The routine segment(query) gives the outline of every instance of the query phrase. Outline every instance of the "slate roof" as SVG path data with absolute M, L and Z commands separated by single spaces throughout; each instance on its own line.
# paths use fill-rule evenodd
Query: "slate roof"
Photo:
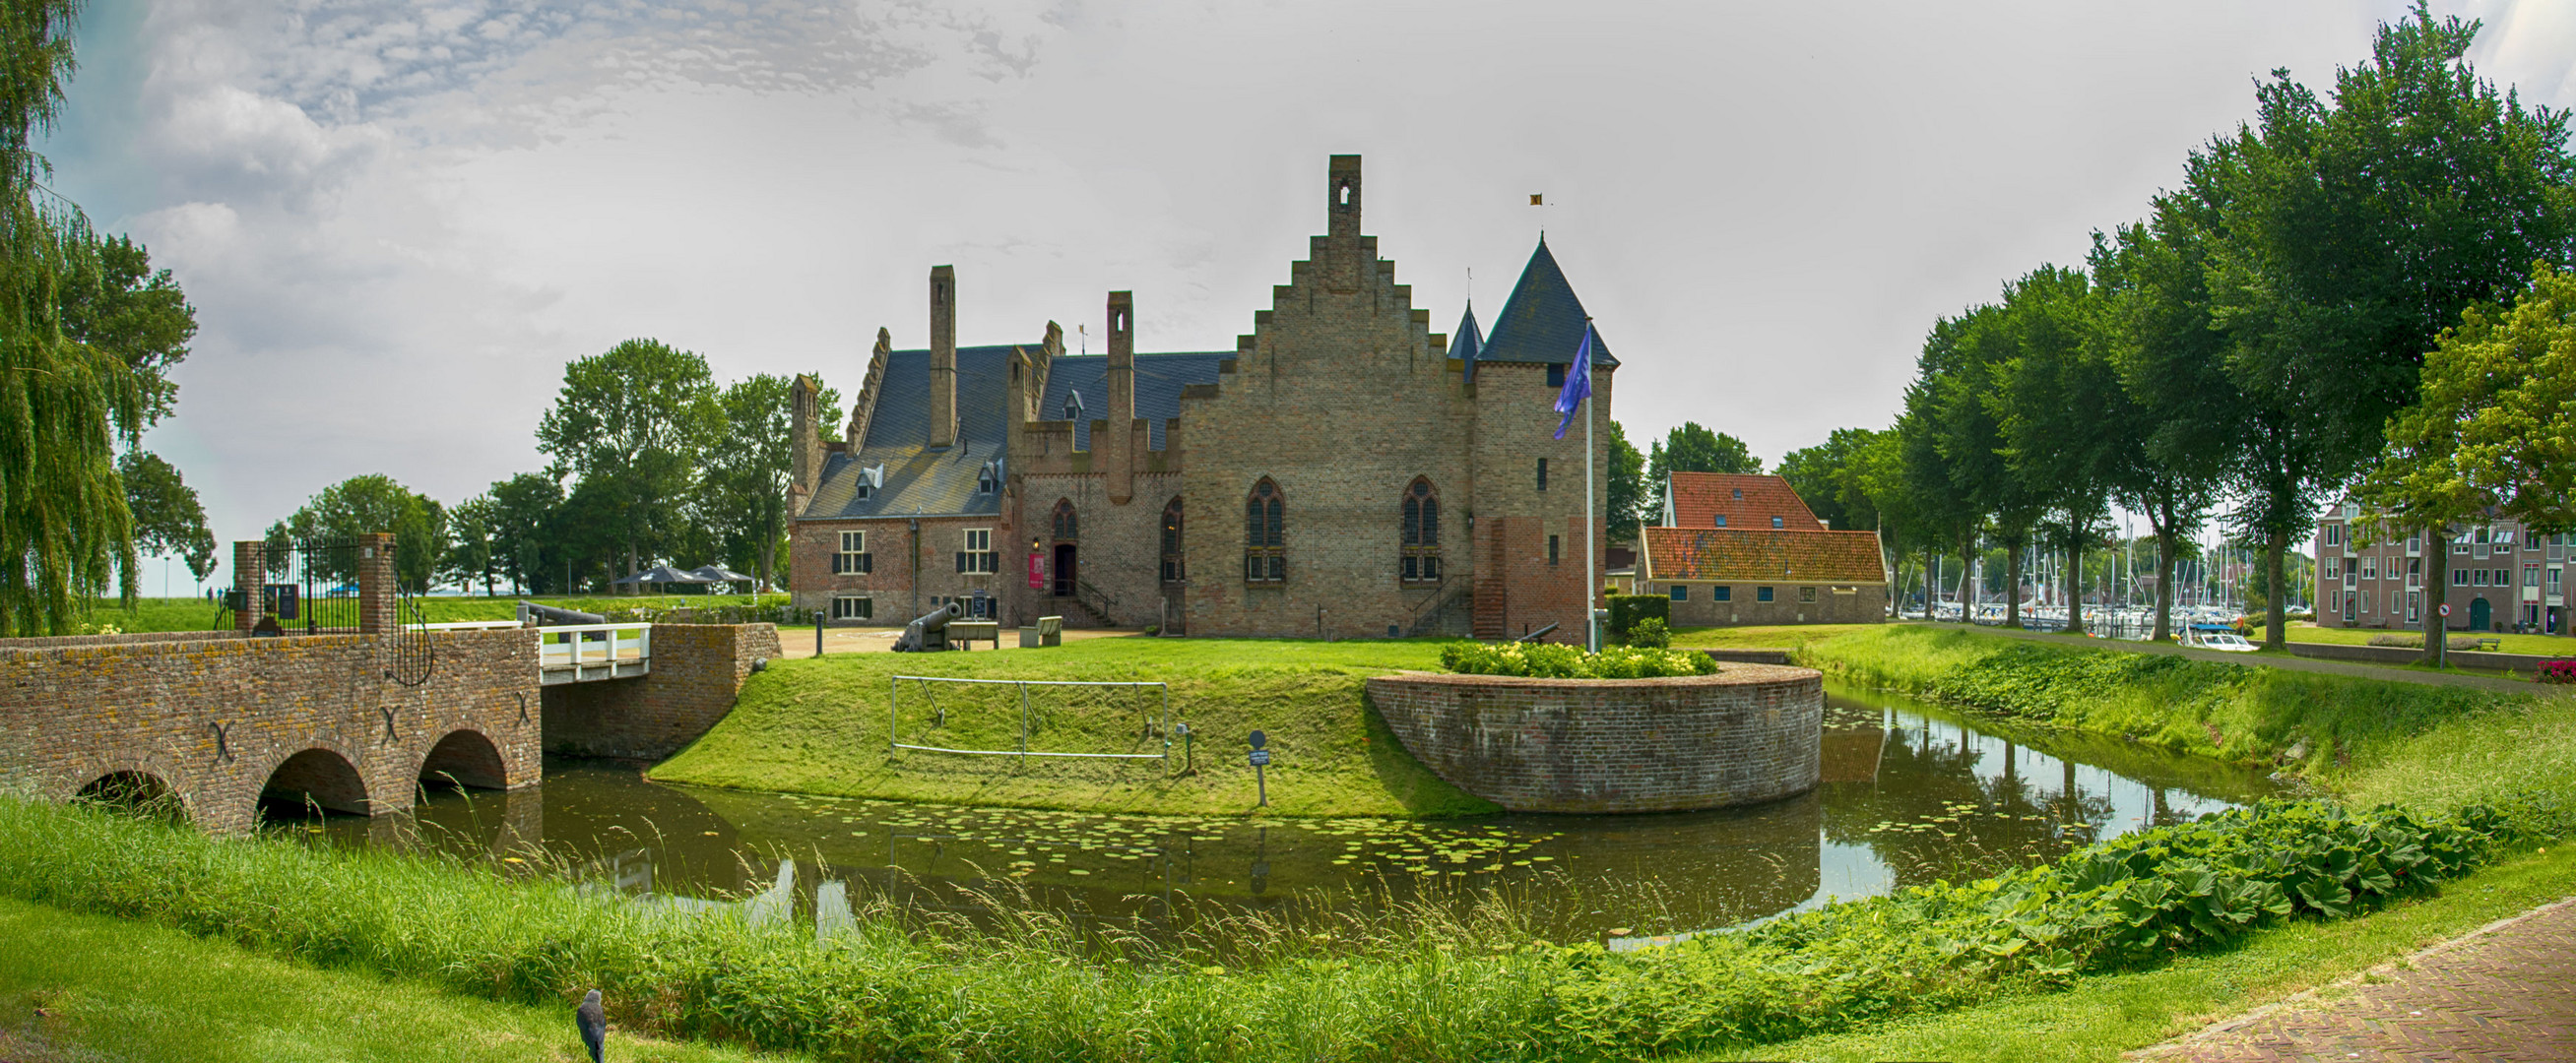
M 928 448 L 930 400 L 929 350 L 890 351 L 867 436 L 856 452 L 830 455 L 804 519 L 822 519 L 907 515 L 999 515 L 1000 491 L 977 492 L 983 465 L 1005 455 L 1007 437 L 1003 414 L 1008 394 L 1008 366 L 1014 345 L 962 347 L 957 352 L 958 445 L 937 452 Z M 884 485 L 864 499 L 857 496 L 863 469 L 880 463 L 885 465 Z
M 1474 314 L 1471 299 L 1457 328 L 1452 334 L 1452 341 L 1446 357 L 1461 360 L 1463 379 L 1473 381 L 1476 360 L 1483 345 L 1483 337 Z
M 1135 415 L 1149 422 L 1150 450 L 1164 450 L 1166 421 L 1178 416 L 1180 390 L 1190 384 L 1218 384 L 1220 364 L 1236 355 L 1232 352 L 1140 354 L 1134 356 Z M 1106 355 L 1056 357 L 1051 364 L 1038 416 L 1048 419 L 1062 419 L 1066 395 L 1079 392 L 1085 416 L 1075 425 L 1076 447 L 1089 449 L 1090 420 L 1106 416 Z
M 1776 475 L 1675 472 L 1670 474 L 1671 527 L 1705 528 L 1718 526 L 1716 516 L 1725 514 L 1727 528 L 1770 530 L 1773 516 L 1782 517 L 1784 530 L 1812 530 L 1824 527 L 1785 479 Z
M 1887 582 L 1878 537 L 1875 531 L 1852 531 L 1689 528 L 1645 528 L 1642 539 L 1642 579 L 1672 581 L 1876 584 Z
M 1582 340 L 1587 315 L 1542 238 L 1477 355 L 1477 360 L 1570 365 Z M 1596 365 L 1612 368 L 1619 365 L 1595 327 L 1593 358 Z

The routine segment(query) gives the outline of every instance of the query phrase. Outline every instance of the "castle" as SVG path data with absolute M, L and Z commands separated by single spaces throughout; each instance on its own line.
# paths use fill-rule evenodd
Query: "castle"
M 1581 642 L 1587 605 L 1585 547 L 1602 542 L 1608 468 L 1599 454 L 1587 479 L 1582 425 L 1558 441 L 1552 408 L 1589 321 L 1542 239 L 1487 337 L 1468 308 L 1454 339 L 1437 332 L 1361 227 L 1363 187 L 1358 155 L 1329 159 L 1325 229 L 1232 351 L 1136 353 L 1131 293 L 1107 293 L 1105 356 L 1067 356 L 1057 323 L 1033 342 L 959 347 L 954 269 L 931 270 L 929 348 L 897 351 L 881 328 L 841 442 L 823 442 L 817 384 L 801 377 L 793 392 L 791 588 L 795 602 L 845 624 L 898 625 L 955 599 L 969 615 L 1021 625 L 1055 614 L 1074 626 L 1152 626 L 1168 634 L 1347 638 L 1441 633 L 1498 639 L 1556 626 L 1555 639 Z M 1594 332 L 1592 417 L 1606 432 L 1616 361 Z M 1596 526 L 1584 528 L 1586 483 Z

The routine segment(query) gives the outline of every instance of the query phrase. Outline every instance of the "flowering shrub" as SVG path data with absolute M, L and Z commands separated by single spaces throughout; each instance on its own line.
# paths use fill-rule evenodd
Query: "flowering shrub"
M 2576 660 L 2561 659 L 2540 662 L 2535 669 L 2534 678 L 2537 682 L 2553 684 L 2576 683 Z
M 1588 654 L 1569 645 L 1459 642 L 1442 648 L 1442 665 L 1450 671 L 1469 674 L 1555 678 L 1589 678 L 1620 679 L 1713 674 L 1718 670 L 1716 662 L 1703 652 L 1642 647 L 1610 647 L 1597 654 Z

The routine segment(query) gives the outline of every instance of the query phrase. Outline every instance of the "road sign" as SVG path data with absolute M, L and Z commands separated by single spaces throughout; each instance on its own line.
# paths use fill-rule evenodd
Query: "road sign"
M 1250 752 L 1248 759 L 1250 766 L 1261 767 L 1268 765 L 1271 761 L 1271 752 L 1265 749 L 1257 749 Z
M 1257 750 L 1266 746 L 1266 735 L 1261 730 L 1253 730 L 1248 737 L 1249 746 Z
M 2437 606 L 2437 615 L 2446 618 L 2451 615 L 2452 609 L 2446 602 Z
M 1271 761 L 1271 753 L 1266 749 L 1267 737 L 1261 730 L 1252 730 L 1248 737 L 1248 743 L 1252 747 L 1248 757 L 1248 764 L 1255 768 L 1258 797 L 1258 805 L 1266 807 L 1266 767 Z

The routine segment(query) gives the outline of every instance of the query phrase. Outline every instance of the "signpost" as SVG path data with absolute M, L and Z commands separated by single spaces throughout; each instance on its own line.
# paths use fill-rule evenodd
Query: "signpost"
M 1261 730 L 1255 730 L 1250 733 L 1248 740 L 1251 750 L 1248 757 L 1248 763 L 1256 770 L 1256 782 L 1258 790 L 1257 806 L 1266 806 L 1266 767 L 1271 761 L 1271 753 L 1266 748 L 1266 736 Z

